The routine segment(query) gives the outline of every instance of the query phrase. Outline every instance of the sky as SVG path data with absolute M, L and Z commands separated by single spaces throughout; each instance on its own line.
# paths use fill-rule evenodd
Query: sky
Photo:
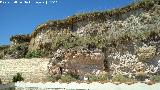
M 4 0 L 0 0 L 0 45 L 3 45 L 10 44 L 9 38 L 13 35 L 22 34 L 29 34 L 33 32 L 33 31 L 37 26 L 38 25 L 46 22 L 49 20 L 57 20 L 67 18 L 65 17 L 71 16 L 78 13 L 84 13 L 98 11 L 109 10 L 111 9 L 123 7 L 133 2 L 133 0 Z

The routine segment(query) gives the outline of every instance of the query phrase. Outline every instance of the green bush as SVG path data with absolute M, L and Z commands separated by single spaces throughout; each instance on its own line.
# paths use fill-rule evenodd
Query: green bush
M 121 83 L 125 82 L 129 82 L 133 81 L 133 79 L 125 77 L 124 76 L 120 74 L 117 74 L 113 76 L 112 81 L 115 82 L 121 82 Z
M 104 81 L 108 80 L 108 76 L 106 75 L 102 75 L 98 76 L 94 75 L 91 75 L 87 78 L 89 78 L 89 81 Z
M 57 81 L 57 80 L 60 78 L 56 77 L 49 75 L 48 77 L 47 75 L 47 80 L 53 82 Z
M 89 78 L 89 81 L 98 81 L 100 79 L 98 77 L 94 75 L 91 75 L 87 78 Z
M 76 46 L 79 46 L 78 39 L 80 38 L 77 36 L 71 34 L 73 33 L 63 34 L 64 33 L 61 34 L 56 36 L 56 38 L 54 38 L 53 44 L 53 48 L 57 49 L 61 47 L 65 48 L 66 49 L 72 48 Z
M 29 51 L 25 56 L 25 58 L 40 58 L 46 56 L 47 53 L 43 51 L 39 50 L 35 50 L 33 51 Z
M 67 82 L 76 81 L 76 77 L 75 79 L 72 75 L 68 74 L 65 74 L 61 76 L 61 80 L 64 82 Z
M 106 75 L 101 75 L 98 77 L 100 81 L 104 81 L 108 80 L 108 76 Z
M 151 81 L 152 80 L 156 82 L 160 82 L 160 75 L 156 76 L 151 77 Z
M 2 84 L 2 81 L 0 77 L 0 84 Z
M 24 79 L 22 76 L 22 74 L 18 73 L 14 76 L 13 77 L 12 82 L 23 81 Z

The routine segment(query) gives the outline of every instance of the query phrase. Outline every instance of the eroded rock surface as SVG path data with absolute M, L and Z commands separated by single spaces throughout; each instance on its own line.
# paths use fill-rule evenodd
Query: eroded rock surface
M 49 72 L 53 75 L 55 75 L 65 73 L 75 73 L 73 74 L 84 76 L 86 74 L 98 74 L 104 70 L 104 55 L 101 50 L 90 51 L 88 50 L 74 50 L 72 51 L 68 50 L 64 52 L 61 50 L 57 50 L 57 51 L 54 55 L 54 56 L 51 60 L 48 67 L 49 67 Z

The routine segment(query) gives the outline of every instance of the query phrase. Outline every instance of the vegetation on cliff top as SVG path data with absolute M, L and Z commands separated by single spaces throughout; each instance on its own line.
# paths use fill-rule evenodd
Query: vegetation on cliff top
M 35 37 L 37 34 L 43 30 L 47 30 L 51 25 L 52 27 L 55 26 L 57 28 L 70 28 L 72 30 L 73 23 L 74 24 L 78 22 L 86 20 L 91 21 L 100 20 L 98 21 L 103 21 L 110 18 L 114 16 L 119 17 L 119 15 L 121 15 L 128 12 L 137 10 L 138 9 L 142 9 L 147 10 L 154 6 L 154 3 L 157 1 L 155 0 L 144 0 L 138 3 L 132 3 L 132 4 L 125 7 L 111 10 L 105 11 L 96 12 L 88 13 L 80 14 L 71 16 L 63 20 L 49 20 L 46 24 L 42 24 L 37 27 L 31 35 L 31 37 Z
M 14 41 L 14 43 L 16 39 L 17 40 L 19 41 L 16 41 L 17 43 L 30 42 L 31 38 L 29 34 L 25 35 L 19 35 L 11 36 L 10 41 Z

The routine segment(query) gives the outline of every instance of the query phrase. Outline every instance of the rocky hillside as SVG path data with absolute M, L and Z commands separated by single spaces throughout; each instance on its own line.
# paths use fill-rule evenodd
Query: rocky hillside
M 90 13 L 75 15 L 69 17 L 64 20 L 59 20 L 49 21 L 39 26 L 35 29 L 31 35 L 18 35 L 11 37 L 12 44 L 8 48 L 8 46 L 2 47 L 0 55 L 2 59 L 11 58 L 21 58 L 25 57 L 27 58 L 40 57 L 47 57 L 51 58 L 48 66 L 49 72 L 56 80 L 60 79 L 64 79 L 65 76 L 68 75 L 75 79 L 82 79 L 86 77 L 93 80 L 105 79 L 120 80 L 116 77 L 126 80 L 135 80 L 142 81 L 146 79 L 152 79 L 156 77 L 160 77 L 160 28 L 160 0 L 146 0 L 141 2 L 132 4 L 128 6 L 121 8 L 108 11 Z

